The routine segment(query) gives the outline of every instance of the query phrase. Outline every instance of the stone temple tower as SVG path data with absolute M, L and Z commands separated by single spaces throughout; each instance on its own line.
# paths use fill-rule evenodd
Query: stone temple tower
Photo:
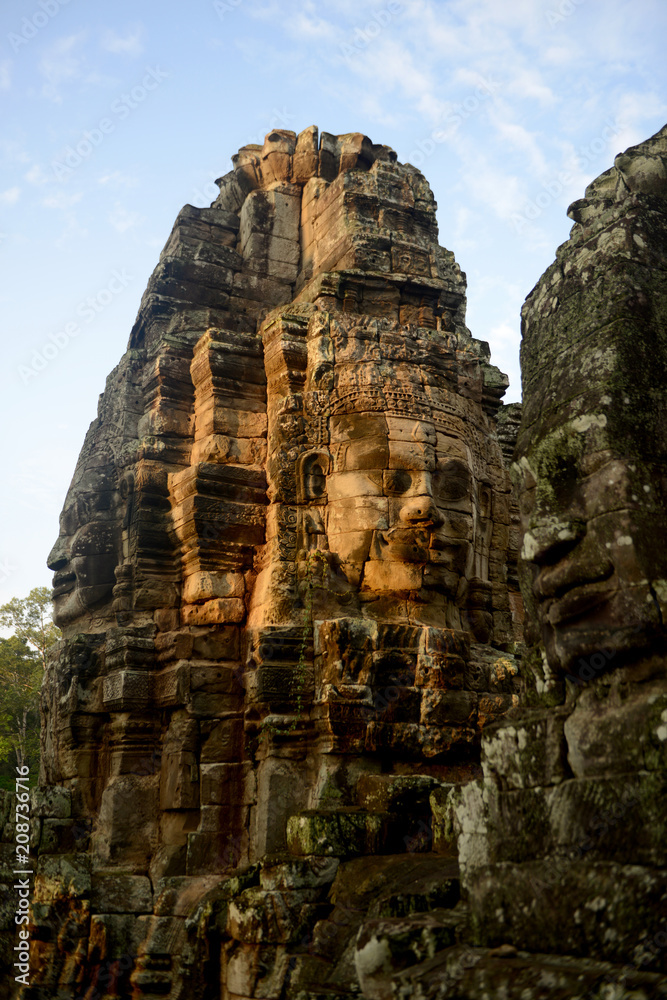
M 465 278 L 451 253 L 439 246 L 433 194 L 421 172 L 360 134 L 333 136 L 312 127 L 299 134 L 279 130 L 238 152 L 211 208 L 181 210 L 142 300 L 126 353 L 109 377 L 78 461 L 48 565 L 54 572 L 55 619 L 64 636 L 49 665 L 43 691 L 43 767 L 35 803 L 39 857 L 33 908 L 36 974 L 26 996 L 178 996 L 191 985 L 197 997 L 276 996 L 290 983 L 289 941 L 312 942 L 340 858 L 436 856 L 428 794 L 479 775 L 480 732 L 517 703 L 521 601 L 516 580 L 517 512 L 496 426 L 507 379 L 490 363 L 488 345 L 473 338 L 465 324 Z M 231 899 L 230 878 L 265 915 L 275 903 L 272 882 L 294 892 L 277 934 L 252 934 L 246 915 L 222 922 L 219 900 Z M 208 958 L 202 964 L 188 935 L 196 912 L 218 920 L 206 932 Z M 503 413 L 501 439 L 510 452 L 515 418 Z M 275 871 L 262 887 L 247 872 Z M 270 977 L 273 993 L 256 984 Z

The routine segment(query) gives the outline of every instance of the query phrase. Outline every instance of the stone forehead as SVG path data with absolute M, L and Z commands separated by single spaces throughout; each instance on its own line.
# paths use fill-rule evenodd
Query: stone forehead
M 360 317 L 347 318 L 335 316 L 328 327 L 318 324 L 310 342 L 317 338 L 322 345 L 319 351 L 311 351 L 313 374 L 311 385 L 315 388 L 319 381 L 327 383 L 332 413 L 382 412 L 442 423 L 442 413 L 456 415 L 465 420 L 481 418 L 481 407 L 462 397 L 459 391 L 459 380 L 463 374 L 479 376 L 477 362 L 454 334 L 401 326 L 394 322 Z

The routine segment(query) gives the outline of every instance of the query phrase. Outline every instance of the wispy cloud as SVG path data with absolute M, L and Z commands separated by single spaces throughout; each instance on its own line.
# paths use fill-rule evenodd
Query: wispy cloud
M 108 216 L 108 220 L 111 225 L 118 233 L 122 234 L 134 228 L 144 221 L 142 216 L 139 213 L 130 211 L 120 204 L 120 202 L 116 202 L 113 209 Z
M 0 193 L 0 204 L 7 205 L 12 205 L 17 202 L 21 194 L 21 190 L 18 186 L 14 186 Z
M 114 29 L 109 29 L 104 32 L 102 40 L 102 47 L 107 51 L 114 54 L 119 54 L 131 56 L 138 56 L 145 50 L 141 40 L 142 30 L 141 25 L 135 25 L 124 35 L 119 34 Z
M 83 196 L 82 192 L 69 194 L 62 190 L 56 190 L 54 193 L 42 199 L 42 206 L 53 209 L 67 210 L 80 201 Z
M 56 103 L 62 103 L 63 99 L 61 89 L 63 85 L 80 77 L 82 72 L 83 59 L 76 51 L 85 39 L 87 32 L 83 31 L 78 33 L 61 38 L 48 47 L 39 64 L 39 71 L 46 80 L 42 87 L 41 95 Z
M 116 170 L 103 175 L 98 178 L 98 185 L 106 186 L 110 189 L 134 187 L 139 183 L 137 178 Z
M 85 226 L 80 224 L 74 212 L 68 212 L 66 216 L 65 226 L 58 238 L 54 242 L 57 249 L 62 249 L 75 243 L 81 242 L 87 238 L 89 233 Z
M 617 108 L 617 119 L 623 127 L 617 138 L 618 152 L 647 138 L 645 122 L 657 117 L 667 118 L 667 104 L 664 99 L 652 91 L 648 92 L 627 92 L 619 96 Z
M 25 173 L 25 179 L 31 184 L 41 186 L 45 184 L 52 183 L 52 177 L 46 174 L 41 165 L 35 164 Z

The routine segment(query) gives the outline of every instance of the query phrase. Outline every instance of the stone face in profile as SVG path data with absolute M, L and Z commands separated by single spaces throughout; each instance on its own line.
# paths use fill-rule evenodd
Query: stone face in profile
M 604 976 L 627 994 L 661 995 L 665 988 L 664 909 L 667 865 L 665 776 L 667 772 L 667 586 L 666 391 L 667 377 L 667 126 L 646 142 L 623 153 L 569 210 L 577 225 L 523 306 L 523 413 L 515 457 L 524 535 L 519 565 L 526 610 L 526 633 L 533 646 L 524 659 L 530 708 L 488 730 L 481 741 L 484 779 L 456 791 L 450 801 L 477 946 L 505 943 L 521 955 L 512 974 L 535 974 L 546 950 L 577 972 L 577 987 L 561 980 L 550 995 L 581 993 L 588 970 L 598 962 L 595 994 Z M 482 992 L 474 987 L 464 995 L 477 998 Z
M 667 283 L 664 277 L 667 139 L 664 131 L 617 158 L 614 167 L 588 187 L 585 199 L 572 205 L 571 214 L 578 224 L 524 305 L 522 359 L 525 406 L 517 453 L 523 526 L 524 590 L 531 605 L 526 619 L 536 623 L 532 638 L 541 633 L 552 670 L 571 673 L 604 650 L 611 665 L 656 649 L 665 638 L 667 560 L 663 541 L 667 528 L 667 483 L 665 477 L 667 438 L 663 389 L 667 375 Z
M 68 826 L 54 851 L 72 852 L 93 877 L 90 954 L 138 953 L 132 981 L 118 987 L 138 996 L 166 988 L 161 920 L 170 920 L 175 964 L 187 904 L 230 871 L 287 850 L 300 857 L 322 821 L 344 853 L 382 841 L 404 853 L 420 831 L 409 810 L 381 808 L 361 780 L 379 778 L 384 802 L 412 767 L 422 767 L 420 822 L 430 781 L 468 778 L 476 769 L 481 730 L 517 703 L 520 601 L 515 583 L 515 507 L 495 428 L 506 381 L 465 326 L 465 279 L 451 253 L 438 246 L 434 197 L 421 173 L 360 134 L 334 137 L 310 128 L 299 135 L 280 131 L 239 152 L 210 209 L 183 208 L 145 293 L 127 352 L 110 377 L 77 465 L 53 551 L 55 616 L 65 636 L 47 671 L 43 697 L 45 743 L 42 784 L 67 790 L 76 839 Z M 52 915 L 72 910 L 59 876 L 40 889 Z M 42 947 L 47 975 L 64 959 L 45 930 Z M 73 980 L 94 981 L 84 960 L 70 956 Z M 123 871 L 123 889 L 108 889 L 115 871 Z M 158 893 L 152 915 L 148 877 Z M 48 859 L 55 833 L 41 849 Z
M 48 565 L 54 572 L 53 588 L 54 620 L 59 626 L 68 624 L 83 615 L 89 614 L 110 599 L 115 580 L 115 570 L 120 560 L 120 526 L 118 484 L 112 455 L 103 451 L 91 455 L 86 466 L 69 492 L 61 517 L 59 538 L 48 557 Z

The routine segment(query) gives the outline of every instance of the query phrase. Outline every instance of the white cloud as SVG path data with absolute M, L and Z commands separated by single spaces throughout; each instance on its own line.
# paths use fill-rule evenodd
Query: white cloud
M 502 111 L 494 107 L 490 112 L 489 117 L 503 146 L 509 149 L 515 150 L 525 157 L 525 166 L 532 174 L 543 175 L 547 173 L 548 169 L 543 150 L 543 143 L 523 126 L 511 121 L 505 120 L 501 117 Z M 509 116 L 512 111 L 508 108 L 504 108 L 505 116 Z
M 65 191 L 59 190 L 48 196 L 43 199 L 42 203 L 44 207 L 63 210 L 67 210 L 80 201 L 83 196 L 82 192 L 68 195 Z
M 138 225 L 145 220 L 139 213 L 128 211 L 120 202 L 116 202 L 113 209 L 108 216 L 108 220 L 113 228 L 119 233 L 122 234 Z
M 556 103 L 557 99 L 551 88 L 543 80 L 542 75 L 535 69 L 518 68 L 514 73 L 514 78 L 507 84 L 507 92 L 515 94 L 520 98 L 533 98 L 543 105 L 550 105 Z
M 142 30 L 140 25 L 136 25 L 124 36 L 120 35 L 112 29 L 105 31 L 102 41 L 102 46 L 105 50 L 114 54 L 120 54 L 132 56 L 138 56 L 144 51 L 144 47 L 141 41 Z
M 62 96 L 60 91 L 63 84 L 80 78 L 82 70 L 82 57 L 76 54 L 75 50 L 85 39 L 87 33 L 83 32 L 60 38 L 47 49 L 40 62 L 39 67 L 40 73 L 47 79 L 41 90 L 41 95 L 56 103 L 62 103 Z
M 137 185 L 138 180 L 130 175 L 122 173 L 121 171 L 116 170 L 98 177 L 98 182 L 100 185 L 107 186 L 111 189 L 115 189 L 123 187 L 133 187 Z
M 664 100 L 653 92 L 643 93 L 632 92 L 621 95 L 618 102 L 616 116 L 619 126 L 619 132 L 614 141 L 614 146 L 618 151 L 625 150 L 628 146 L 637 144 L 648 138 L 644 122 L 659 117 L 663 119 L 667 116 L 667 105 Z
M 290 33 L 297 37 L 308 41 L 312 41 L 316 40 L 321 41 L 327 40 L 332 43 L 335 40 L 338 33 L 334 25 L 318 16 L 310 16 L 302 11 L 295 17 L 290 19 L 289 24 Z
M 521 338 L 519 327 L 518 315 L 516 320 L 513 324 L 508 322 L 503 322 L 491 328 L 488 335 L 490 345 L 496 350 L 509 347 L 514 348 L 520 344 Z
M 40 164 L 35 164 L 25 173 L 25 178 L 29 183 L 40 186 L 52 182 L 53 178 L 45 173 Z
M 6 205 L 12 205 L 16 203 L 20 196 L 21 190 L 17 185 L 0 193 L 0 203 Z
M 55 242 L 56 249 L 61 249 L 75 242 L 80 242 L 84 240 L 88 237 L 88 231 L 84 226 L 80 225 L 74 213 L 70 213 L 66 218 L 65 228 Z

